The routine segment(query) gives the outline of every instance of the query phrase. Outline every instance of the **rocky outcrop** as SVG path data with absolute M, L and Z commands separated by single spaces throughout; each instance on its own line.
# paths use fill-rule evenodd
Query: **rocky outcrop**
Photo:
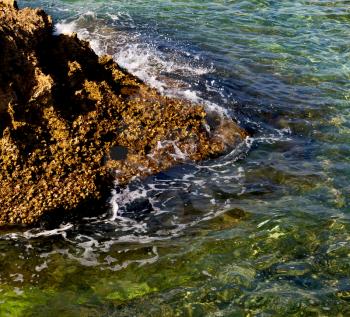
M 17 223 L 29 224 L 37 222 L 43 215 L 68 211 L 83 212 L 91 203 L 104 199 L 115 179 L 121 185 L 128 183 L 134 177 L 143 177 L 188 160 L 201 160 L 221 153 L 241 141 L 245 134 L 233 121 L 213 116 L 209 119 L 203 107 L 163 96 L 123 70 L 108 56 L 98 57 L 91 49 L 88 43 L 78 39 L 76 35 L 52 36 L 52 20 L 43 10 L 24 9 L 18 10 L 14 1 L 0 0 L 0 191 L 0 224 Z

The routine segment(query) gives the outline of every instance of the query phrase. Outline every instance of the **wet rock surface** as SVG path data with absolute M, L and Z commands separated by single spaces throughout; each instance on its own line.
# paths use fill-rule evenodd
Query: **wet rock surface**
M 188 160 L 196 161 L 217 155 L 234 146 L 246 135 L 233 121 L 213 115 L 208 120 L 208 115 L 201 106 L 163 96 L 122 69 L 108 56 L 98 57 L 91 49 L 88 42 L 79 40 L 75 34 L 54 36 L 52 32 L 52 20 L 43 10 L 17 9 L 15 1 L 0 0 L 0 186 L 0 224 L 32 224 L 43 218 L 67 212 L 83 213 L 94 205 L 105 201 L 115 180 L 122 186 L 135 177 L 144 177 Z

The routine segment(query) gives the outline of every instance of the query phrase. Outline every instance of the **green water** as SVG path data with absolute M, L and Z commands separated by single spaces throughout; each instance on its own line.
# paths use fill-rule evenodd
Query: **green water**
M 92 41 L 92 46 L 100 53 L 110 53 L 125 67 L 164 93 L 202 102 L 209 107 L 219 107 L 238 120 L 252 136 L 235 151 L 217 159 L 194 165 L 179 166 L 143 181 L 136 181 L 125 189 L 116 189 L 111 198 L 111 208 L 102 216 L 84 219 L 79 222 L 62 224 L 59 228 L 41 229 L 2 229 L 0 237 L 0 316 L 296 316 L 350 316 L 350 84 L 350 1 L 266 1 L 205 1 L 158 0 L 154 1 L 59 1 L 21 1 L 20 5 L 41 6 L 54 16 L 58 31 L 71 30 Z

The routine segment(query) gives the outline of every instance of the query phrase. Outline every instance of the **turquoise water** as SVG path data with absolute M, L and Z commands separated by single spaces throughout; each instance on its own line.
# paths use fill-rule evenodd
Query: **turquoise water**
M 350 1 L 313 1 L 223 1 L 165 1 L 57 1 L 39 0 L 35 1 L 21 1 L 20 5 L 41 6 L 54 16 L 57 32 L 77 32 L 81 38 L 88 39 L 98 54 L 112 54 L 120 64 L 163 93 L 199 102 L 235 118 L 250 132 L 250 138 L 236 150 L 218 159 L 176 167 L 142 181 L 136 181 L 124 189 L 116 188 L 111 195 L 110 207 L 104 215 L 48 229 L 3 229 L 0 235 L 0 316 L 350 316 L 350 84 Z

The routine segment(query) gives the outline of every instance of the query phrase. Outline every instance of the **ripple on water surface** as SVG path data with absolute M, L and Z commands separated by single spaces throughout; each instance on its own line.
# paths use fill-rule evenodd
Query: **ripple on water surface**
M 22 5 L 42 6 L 55 17 L 57 32 L 78 32 L 79 36 L 89 40 L 98 54 L 112 54 L 121 65 L 164 93 L 203 103 L 237 119 L 252 135 L 238 149 L 219 158 L 197 164 L 179 166 L 142 181 L 136 180 L 124 189 L 116 187 L 111 196 L 110 210 L 103 215 L 84 219 L 49 229 L 3 228 L 0 239 L 0 316 L 7 316 L 237 316 L 350 316 L 350 260 L 349 215 L 350 179 L 349 144 L 350 140 L 349 93 L 350 62 L 348 45 L 350 38 L 348 1 L 145 1 L 21 1 Z

